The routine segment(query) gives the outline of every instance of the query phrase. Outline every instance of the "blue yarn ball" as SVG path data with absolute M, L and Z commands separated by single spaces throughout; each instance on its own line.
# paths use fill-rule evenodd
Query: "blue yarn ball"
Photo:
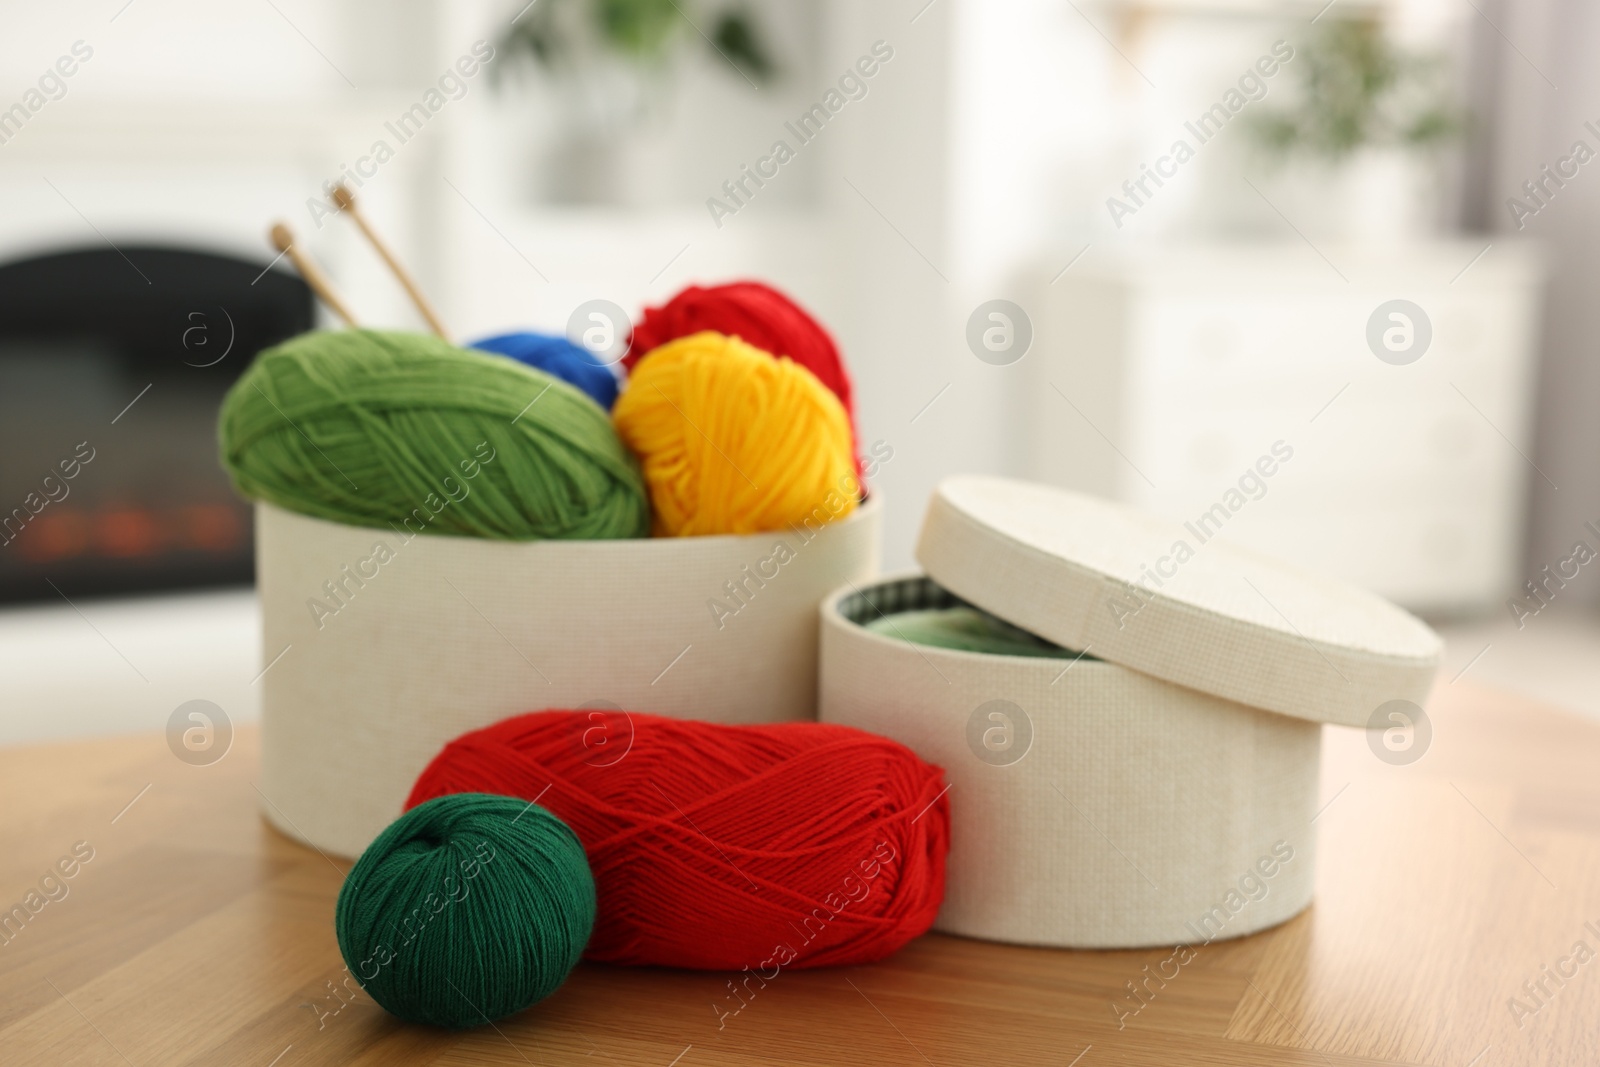
M 589 396 L 605 410 L 610 411 L 618 395 L 618 382 L 611 369 L 582 347 L 562 336 L 527 332 L 516 332 L 486 338 L 472 343 L 470 347 L 506 356 L 555 376 L 575 386 Z

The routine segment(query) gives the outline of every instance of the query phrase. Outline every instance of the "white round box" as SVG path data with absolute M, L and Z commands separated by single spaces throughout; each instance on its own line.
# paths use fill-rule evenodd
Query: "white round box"
M 1320 732 L 1326 722 L 1362 725 L 1388 700 L 1425 701 L 1441 646 L 1426 625 L 1370 593 L 1316 578 L 1220 542 L 1201 543 L 1174 566 L 1181 527 L 1077 494 L 1000 479 L 962 477 L 942 482 L 929 506 L 916 554 L 933 577 L 914 575 L 834 591 L 822 608 L 820 717 L 894 738 L 946 770 L 953 827 L 946 898 L 935 929 L 987 939 L 1058 947 L 1103 948 L 1190 945 L 1247 934 L 1284 921 L 1310 904 L 1314 880 Z M 862 624 L 896 612 L 965 604 L 978 607 L 1083 655 L 1076 659 L 991 655 L 917 645 L 866 630 Z
M 818 602 L 839 583 L 868 583 L 879 569 L 881 503 L 873 497 L 843 520 L 824 525 L 753 535 L 590 541 L 508 542 L 348 526 L 257 504 L 257 581 L 263 613 L 262 786 L 264 814 L 280 829 L 327 852 L 354 857 L 398 815 L 416 777 L 446 741 L 525 711 L 595 705 L 729 724 L 814 719 L 816 712 Z

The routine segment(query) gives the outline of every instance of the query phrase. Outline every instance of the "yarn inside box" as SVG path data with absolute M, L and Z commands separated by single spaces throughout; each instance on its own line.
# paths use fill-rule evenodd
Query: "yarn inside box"
M 877 587 L 873 598 L 861 593 L 840 603 L 840 612 L 869 631 L 931 647 L 996 655 L 1012 655 L 1073 660 L 1084 655 L 1024 631 L 923 579 Z

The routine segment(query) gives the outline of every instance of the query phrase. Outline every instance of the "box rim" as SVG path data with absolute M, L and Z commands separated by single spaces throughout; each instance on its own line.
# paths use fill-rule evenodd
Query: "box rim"
M 947 658 L 955 662 L 1001 660 L 1017 664 L 1019 669 L 1035 669 L 1043 675 L 1054 665 L 1065 663 L 1072 669 L 1110 668 L 1137 674 L 1142 673 L 1132 668 L 1083 653 L 1076 659 L 1014 655 L 954 649 L 918 644 L 874 632 L 846 617 L 841 610 L 842 601 L 848 596 L 900 581 L 923 579 L 945 589 L 933 576 L 921 570 L 912 568 L 878 576 L 865 586 L 848 585 L 839 587 L 828 594 L 821 606 L 822 621 L 826 627 L 877 643 L 886 649 L 899 651 L 909 648 L 927 657 Z M 960 599 L 959 594 L 945 590 Z
M 508 539 L 428 532 L 403 534 L 392 526 L 369 526 L 339 522 L 291 510 L 258 498 L 251 502 L 257 510 L 270 510 L 293 520 L 345 530 L 400 534 L 411 539 L 408 543 L 429 541 L 452 545 L 497 546 L 490 550 L 525 551 L 536 546 L 579 546 L 588 551 L 622 551 L 610 546 L 637 546 L 641 545 L 722 547 L 737 542 L 754 545 L 772 537 L 796 533 L 796 527 L 742 534 L 717 534 L 680 537 L 672 536 L 649 536 L 629 538 L 589 539 Z M 875 491 L 846 516 L 818 527 L 810 536 L 815 537 L 832 528 L 840 528 L 867 521 L 884 508 L 880 492 Z M 644 551 L 668 551 L 665 547 Z

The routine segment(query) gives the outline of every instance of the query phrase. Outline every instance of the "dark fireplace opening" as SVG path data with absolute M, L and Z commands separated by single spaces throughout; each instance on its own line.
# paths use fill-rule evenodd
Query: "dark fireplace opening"
M 312 327 L 313 298 L 301 279 L 265 263 L 179 247 L 132 246 L 64 251 L 0 265 L 0 602 L 74 598 L 250 582 L 253 544 L 250 507 L 234 494 L 217 458 L 216 421 L 220 399 L 259 350 Z

